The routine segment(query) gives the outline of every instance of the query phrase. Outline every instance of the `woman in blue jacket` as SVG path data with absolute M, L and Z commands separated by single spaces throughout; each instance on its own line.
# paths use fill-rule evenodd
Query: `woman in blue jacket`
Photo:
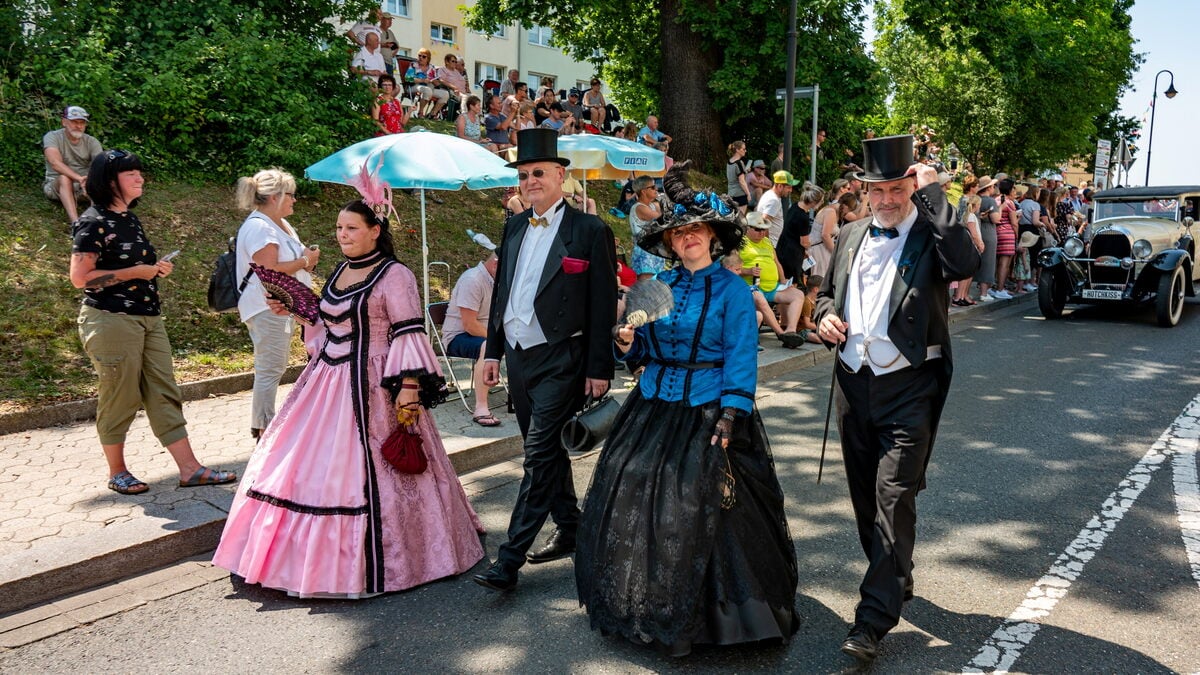
M 740 247 L 744 227 L 736 206 L 708 192 L 696 193 L 687 186 L 684 162 L 669 171 L 663 185 L 676 206 L 664 224 L 647 228 L 637 242 L 641 248 L 680 263 L 656 277 L 672 288 L 675 305 L 668 316 L 636 329 L 624 325 L 613 329 L 619 359 L 647 363 L 643 375 L 621 410 L 598 463 L 584 504 L 575 563 L 579 602 L 587 608 L 592 627 L 678 655 L 688 654 L 694 644 L 732 644 L 764 640 L 787 641 L 799 626 L 793 603 L 797 585 L 796 560 L 765 430 L 755 406 L 757 329 L 751 289 L 736 275 L 722 267 L 717 258 Z

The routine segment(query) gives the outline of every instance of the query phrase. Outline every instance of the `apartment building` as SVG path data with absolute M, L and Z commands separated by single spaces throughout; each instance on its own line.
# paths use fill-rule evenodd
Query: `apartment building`
M 591 63 L 577 61 L 561 49 L 551 45 L 552 33 L 549 28 L 536 26 L 527 30 L 516 24 L 505 26 L 489 35 L 465 28 L 463 14 L 457 9 L 462 0 L 381 0 L 382 9 L 394 16 L 392 29 L 401 47 L 399 56 L 414 57 L 418 49 L 425 47 L 432 52 L 432 63 L 441 66 L 446 53 L 452 53 L 466 62 L 468 75 L 474 89 L 480 90 L 480 83 L 487 79 L 502 80 L 510 68 L 516 68 L 533 91 L 544 77 L 552 78 L 556 90 L 568 90 L 574 87 L 586 88 L 596 69 Z

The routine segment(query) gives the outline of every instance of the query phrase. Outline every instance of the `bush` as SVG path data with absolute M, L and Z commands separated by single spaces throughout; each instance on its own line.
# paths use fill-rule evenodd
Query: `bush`
M 301 175 L 303 168 L 344 146 L 371 135 L 374 126 L 369 118 L 370 94 L 358 79 L 347 76 L 347 45 L 326 19 L 342 12 L 365 15 L 366 4 L 315 0 L 276 2 L 269 0 L 218 0 L 199 3 L 125 0 L 86 0 L 60 5 L 52 14 L 27 7 L 17 19 L 33 27 L 25 34 L 5 28 L 12 22 L 0 15 L 0 47 L 8 47 L 0 61 L 0 176 L 23 177 L 41 172 L 40 137 L 58 125 L 58 111 L 66 104 L 84 105 L 93 116 L 89 131 L 107 147 L 122 147 L 140 154 L 153 173 L 184 178 L 228 179 L 276 164 Z

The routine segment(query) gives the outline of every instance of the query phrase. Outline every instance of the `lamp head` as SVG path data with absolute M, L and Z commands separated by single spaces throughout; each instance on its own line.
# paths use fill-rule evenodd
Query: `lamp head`
M 1173 99 L 1178 92 L 1174 87 L 1172 81 L 1169 85 L 1168 89 L 1164 92 L 1165 96 L 1169 99 Z

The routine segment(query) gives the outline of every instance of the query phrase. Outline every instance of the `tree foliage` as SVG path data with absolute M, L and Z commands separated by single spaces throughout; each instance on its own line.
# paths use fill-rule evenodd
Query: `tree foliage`
M 599 3 L 588 0 L 481 0 L 468 10 L 468 25 L 486 31 L 511 22 L 552 27 L 556 43 L 578 58 L 593 61 L 612 88 L 625 118 L 643 119 L 646 114 L 659 114 L 664 129 L 674 137 L 672 156 L 695 159 L 709 166 L 724 165 L 724 144 L 743 138 L 759 156 L 772 156 L 782 136 L 783 104 L 775 98 L 775 89 L 784 87 L 788 0 L 750 0 L 734 3 L 711 0 L 664 0 L 658 3 Z M 821 124 L 847 145 L 861 133 L 859 118 L 874 111 L 882 102 L 882 79 L 878 68 L 866 54 L 860 37 L 864 0 L 799 0 L 796 85 L 821 85 Z M 796 104 L 797 148 L 807 148 L 811 118 L 803 99 Z
M 0 40 L 10 39 L 9 52 L 23 55 L 0 66 L 0 175 L 35 175 L 41 166 L 40 135 L 58 125 L 58 112 L 65 103 L 85 106 L 92 115 L 90 131 L 107 147 L 125 147 L 141 155 L 154 173 L 224 179 L 273 164 L 296 170 L 370 133 L 369 94 L 358 80 L 347 76 L 348 55 L 328 18 L 345 13 L 351 17 L 366 16 L 369 0 L 207 0 L 203 2 L 168 2 L 161 0 L 81 0 L 77 2 L 26 2 L 14 7 L 15 20 L 30 29 L 14 37 L 6 28 L 6 16 L 0 12 Z
M 879 0 L 877 57 L 894 84 L 894 127 L 926 122 L 939 131 L 945 144 L 954 142 L 979 169 L 1038 170 L 1060 165 L 1073 158 L 1093 153 L 1097 134 L 1128 126 L 1128 122 L 1115 114 L 1120 95 L 1142 58 L 1134 52 L 1128 10 L 1133 0 L 990 0 L 968 8 L 942 0 Z

